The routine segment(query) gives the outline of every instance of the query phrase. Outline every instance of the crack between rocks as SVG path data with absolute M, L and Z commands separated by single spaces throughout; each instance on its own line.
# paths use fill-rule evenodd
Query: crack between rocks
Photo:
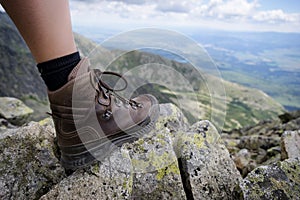
M 189 177 L 186 172 L 185 168 L 186 168 L 183 162 L 183 159 L 179 157 L 178 159 L 177 157 L 178 166 L 180 171 L 180 175 L 181 177 L 182 183 L 187 200 L 194 200 L 193 193 L 192 191 Z

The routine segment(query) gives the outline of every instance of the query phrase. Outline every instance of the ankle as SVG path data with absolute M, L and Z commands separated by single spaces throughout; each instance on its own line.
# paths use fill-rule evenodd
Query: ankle
M 80 61 L 80 57 L 79 52 L 76 52 L 65 56 L 54 59 L 41 63 L 37 64 L 37 66 L 42 78 L 47 86 L 48 90 L 53 91 L 58 89 L 64 85 L 68 82 L 68 76 L 73 69 Z

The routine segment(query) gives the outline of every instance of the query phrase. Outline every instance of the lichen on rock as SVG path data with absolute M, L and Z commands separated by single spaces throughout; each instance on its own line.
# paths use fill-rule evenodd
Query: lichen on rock
M 239 199 L 241 195 L 239 184 L 242 179 L 231 158 L 228 151 L 223 144 L 214 126 L 208 121 L 200 121 L 192 126 L 188 132 L 188 134 L 184 134 L 179 140 L 177 144 L 177 150 L 183 181 L 185 183 L 185 189 L 188 199 Z
M 200 121 L 191 126 L 178 108 L 171 104 L 160 104 L 161 113 L 155 128 L 150 132 L 133 142 L 124 144 L 120 147 L 113 149 L 108 157 L 89 166 L 77 170 L 73 173 L 66 173 L 59 163 L 53 123 L 50 118 L 37 122 L 31 122 L 25 126 L 8 130 L 0 138 L 0 199 L 69 199 L 190 199 L 256 199 L 260 198 L 271 199 L 297 199 L 300 193 L 299 188 L 300 161 L 298 157 L 255 169 L 243 180 L 235 165 L 218 132 L 211 122 L 206 120 Z M 271 139 L 255 136 L 253 141 L 245 136 L 244 144 L 260 152 L 257 158 L 264 162 L 264 156 L 279 156 L 277 143 L 279 138 Z M 241 156 L 246 152 L 247 156 L 251 157 L 250 150 L 240 152 Z M 250 160 L 241 161 L 241 170 Z M 264 140 L 254 144 L 260 137 Z M 235 145 L 241 144 L 239 140 Z
M 13 133 L 5 137 L 0 140 L 0 183 L 1 187 L 0 194 L 0 199 L 37 199 L 51 189 L 51 187 L 61 181 L 65 176 L 64 169 L 61 167 L 53 149 L 54 143 L 54 131 L 53 127 L 46 126 L 46 127 L 41 126 L 36 122 L 31 122 L 26 126 L 11 130 Z
M 238 192 L 239 184 L 241 177 L 223 144 L 219 142 L 219 135 L 215 127 L 208 121 L 202 121 L 192 126 L 189 126 L 185 117 L 177 107 L 171 104 L 160 104 L 161 114 L 154 130 L 134 142 L 124 144 L 122 147 L 115 150 L 104 161 L 96 163 L 67 177 L 53 188 L 50 192 L 44 195 L 41 199 L 51 199 L 55 198 L 62 199 L 82 198 L 91 199 L 180 199 L 189 199 L 189 192 L 192 192 L 194 200 L 203 197 L 217 198 L 221 197 L 229 199 Z M 185 153 L 189 151 L 194 153 L 191 159 L 187 159 Z M 187 191 L 187 183 L 185 178 L 190 180 L 192 187 Z M 194 171 L 199 169 L 196 177 Z M 201 179 L 202 183 L 197 182 L 197 179 Z M 203 189 L 203 183 L 208 190 Z
M 300 161 L 298 157 L 293 159 L 288 159 L 284 161 L 275 163 L 269 166 L 262 166 L 255 169 L 251 172 L 248 175 L 244 180 L 242 186 L 244 193 L 244 197 L 246 200 L 259 199 L 299 199 L 300 193 Z

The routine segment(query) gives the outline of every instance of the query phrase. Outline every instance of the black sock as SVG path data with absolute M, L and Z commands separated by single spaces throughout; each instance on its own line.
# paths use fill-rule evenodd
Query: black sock
M 38 69 L 41 74 L 41 76 L 45 83 L 48 89 L 51 91 L 57 90 L 68 82 L 68 76 L 72 70 L 80 61 L 80 57 L 79 52 L 76 52 L 71 54 L 51 60 L 37 64 Z

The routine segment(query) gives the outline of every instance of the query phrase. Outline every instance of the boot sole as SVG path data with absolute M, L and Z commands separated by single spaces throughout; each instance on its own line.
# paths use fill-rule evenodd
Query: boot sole
M 124 143 L 136 141 L 144 135 L 152 130 L 159 116 L 159 105 L 156 99 L 151 95 L 147 95 L 151 101 L 153 106 L 152 107 L 149 116 L 142 122 L 136 126 L 122 132 L 112 138 L 105 138 L 105 141 L 94 141 L 88 144 L 76 146 L 65 148 L 61 148 L 62 151 L 60 161 L 63 167 L 66 169 L 74 170 L 79 168 L 83 168 L 95 162 L 103 161 L 111 152 L 124 144 Z

